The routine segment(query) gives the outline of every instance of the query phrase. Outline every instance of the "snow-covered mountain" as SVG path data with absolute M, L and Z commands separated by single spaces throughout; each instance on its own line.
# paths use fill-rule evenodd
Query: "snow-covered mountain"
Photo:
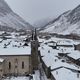
M 75 9 L 71 10 L 68 11 L 62 14 L 54 20 L 52 21 L 50 22 L 52 23 L 50 23 L 46 26 L 44 30 L 41 31 L 44 32 L 48 32 L 52 33 L 65 34 L 63 35 L 68 34 L 70 34 L 71 33 L 80 35 L 80 5 L 78 5 Z
M 32 26 L 20 17 L 20 16 L 13 12 L 5 1 L 6 0 L 0 0 L 0 22 L 1 30 L 3 25 L 3 28 L 6 27 L 10 29 L 12 28 L 13 29 L 17 29 L 17 30 L 21 29 L 25 30 L 33 28 L 32 27 Z

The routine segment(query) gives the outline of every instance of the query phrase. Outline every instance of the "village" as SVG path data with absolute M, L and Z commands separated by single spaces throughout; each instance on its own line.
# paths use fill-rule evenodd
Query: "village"
M 2 37 L 1 35 L 0 42 L 0 80 L 33 80 L 72 80 L 80 80 L 80 42 L 79 40 L 75 40 L 63 38 L 60 38 L 53 36 L 46 34 L 48 35 L 37 34 L 36 30 L 33 30 L 31 34 L 18 36 L 18 33 L 13 33 L 10 35 L 5 35 Z M 5 33 L 0 33 L 1 34 L 7 34 Z
M 80 1 L 78 0 L 53 0 L 0 0 L 0 80 L 80 80 Z

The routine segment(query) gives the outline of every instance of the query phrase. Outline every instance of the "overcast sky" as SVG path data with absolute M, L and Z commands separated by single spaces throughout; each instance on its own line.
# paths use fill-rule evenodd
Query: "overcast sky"
M 55 16 L 60 14 L 70 9 L 72 9 L 79 5 L 80 4 L 80 0 L 6 0 L 6 1 L 12 9 L 12 10 L 18 14 L 27 21 L 32 24 L 36 21 L 39 20 L 44 19 L 50 17 L 55 17 Z

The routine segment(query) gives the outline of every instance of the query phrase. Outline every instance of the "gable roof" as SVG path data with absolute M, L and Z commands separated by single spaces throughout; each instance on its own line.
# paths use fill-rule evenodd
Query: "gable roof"
M 30 43 L 28 43 L 28 46 L 24 46 L 23 47 L 24 43 L 23 41 L 19 41 L 19 42 L 15 40 L 9 39 L 7 40 L 3 40 L 0 44 L 0 56 L 3 55 L 31 55 L 31 50 Z

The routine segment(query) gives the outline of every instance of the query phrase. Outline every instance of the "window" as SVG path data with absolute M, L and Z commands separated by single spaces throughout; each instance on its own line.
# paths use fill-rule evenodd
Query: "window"
M 2 69 L 0 69 L 0 72 L 2 72 Z
M 9 62 L 9 69 L 11 69 L 11 62 Z
M 24 62 L 22 62 L 22 69 L 24 69 Z

